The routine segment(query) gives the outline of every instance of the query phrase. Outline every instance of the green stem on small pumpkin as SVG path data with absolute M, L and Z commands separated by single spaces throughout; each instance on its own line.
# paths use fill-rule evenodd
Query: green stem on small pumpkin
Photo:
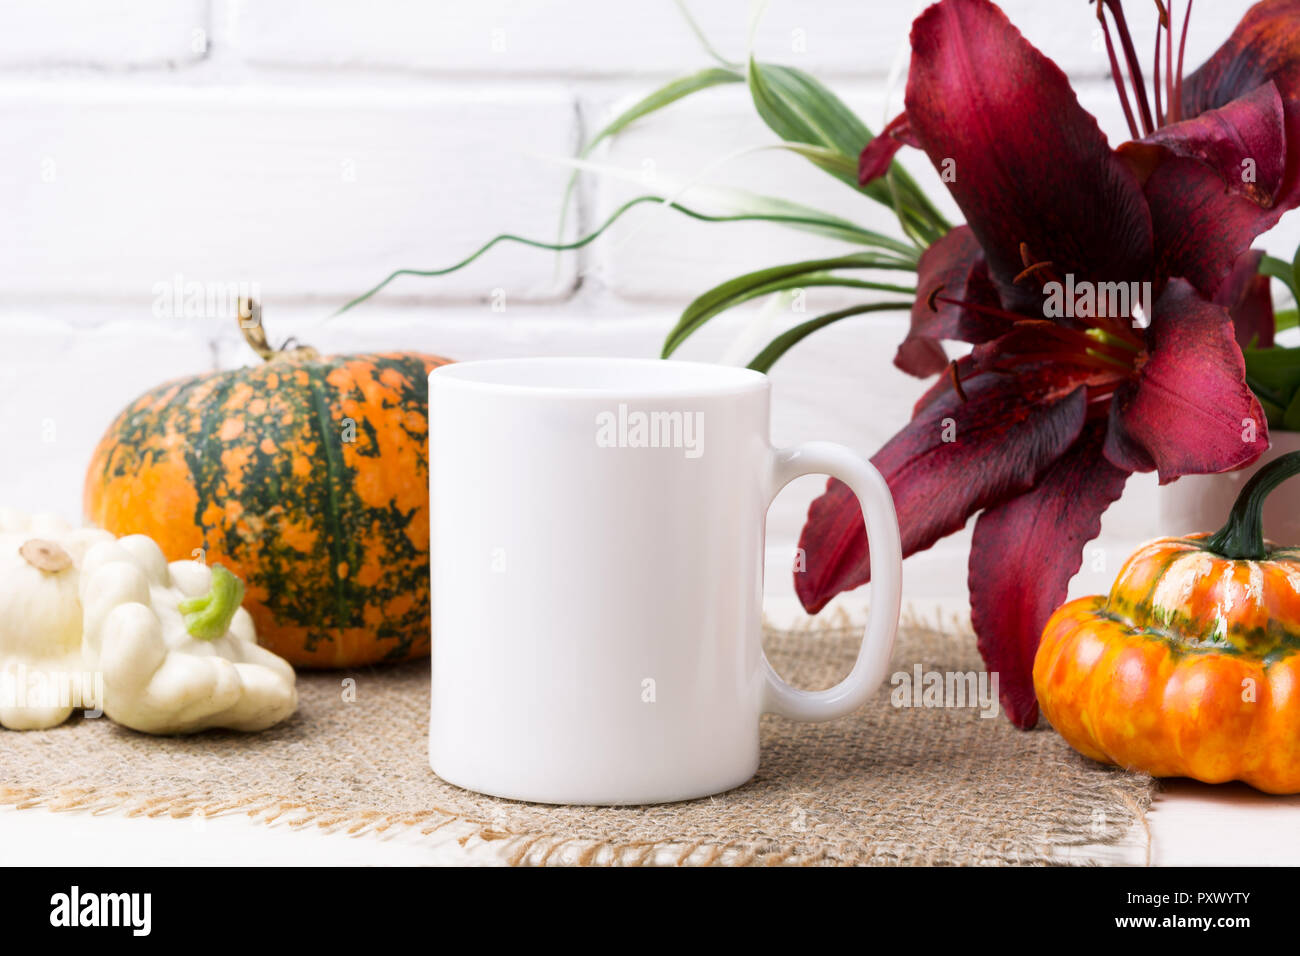
M 1282 482 L 1300 473 L 1300 450 L 1281 456 L 1263 467 L 1248 481 L 1239 494 L 1223 527 L 1203 542 L 1205 549 L 1232 560 L 1263 560 L 1268 554 L 1263 537 L 1262 512 L 1265 499 Z
M 207 594 L 181 600 L 177 605 L 188 633 L 196 639 L 206 641 L 213 640 L 226 634 L 235 613 L 241 605 L 245 590 L 243 582 L 235 575 L 219 564 L 212 567 L 212 586 Z

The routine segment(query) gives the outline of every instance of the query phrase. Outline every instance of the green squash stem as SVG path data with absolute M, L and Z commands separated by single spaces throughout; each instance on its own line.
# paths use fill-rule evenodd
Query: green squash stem
M 1281 456 L 1260 469 L 1241 490 L 1223 527 L 1203 542 L 1204 548 L 1227 559 L 1238 560 L 1264 560 L 1268 554 L 1264 541 L 1262 523 L 1262 511 L 1265 499 L 1281 483 L 1300 472 L 1300 450 Z
M 212 586 L 207 594 L 182 600 L 177 604 L 185 626 L 189 634 L 199 640 L 209 641 L 225 635 L 228 631 L 232 618 L 241 605 L 245 590 L 243 582 L 235 575 L 219 564 L 212 567 Z

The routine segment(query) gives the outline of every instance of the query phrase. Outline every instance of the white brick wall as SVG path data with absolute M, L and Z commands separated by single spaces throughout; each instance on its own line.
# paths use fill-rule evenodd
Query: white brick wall
M 520 87 L 371 89 L 336 85 L 288 88 L 271 84 L 195 86 L 100 81 L 0 85 L 0 119 L 18 166 L 0 185 L 0 205 L 11 218 L 0 238 L 0 286 L 24 296 L 138 299 L 178 273 L 198 281 L 258 281 L 270 298 L 346 300 L 397 266 L 436 266 L 456 260 L 494 231 L 513 228 L 552 235 L 566 174 L 559 166 L 529 158 L 529 151 L 563 156 L 577 140 L 573 99 L 559 90 Z M 483 298 L 502 285 L 519 301 L 554 299 L 572 293 L 573 260 L 556 276 L 553 260 L 515 246 L 423 290 L 437 299 Z
M 670 0 L 312 0 L 12 0 L 0 7 L 0 436 L 0 496 L 5 504 L 79 515 L 82 472 L 94 442 L 117 408 L 164 378 L 250 359 L 225 321 L 154 316 L 155 285 L 174 281 L 258 283 L 273 338 L 293 334 L 329 351 L 411 347 L 467 358 L 509 354 L 655 354 L 678 309 L 706 286 L 743 270 L 844 248 L 832 242 L 761 225 L 708 226 L 643 207 L 589 250 L 563 257 L 505 245 L 462 273 L 437 280 L 402 279 L 376 304 L 327 322 L 332 309 L 394 268 L 449 265 L 498 231 L 552 239 L 567 170 L 552 159 L 572 154 L 580 136 L 666 78 L 710 64 Z M 881 209 L 792 155 L 769 151 L 735 154 L 773 141 L 739 86 L 704 93 L 624 132 L 598 160 L 663 181 L 707 181 L 798 199 L 877 228 L 891 229 Z M 885 316 L 847 320 L 808 339 L 775 369 L 774 438 L 781 443 L 814 437 L 841 440 L 869 454 L 903 422 L 921 386 L 889 364 L 905 319 Z M 759 57 L 802 67 L 826 79 L 876 129 L 888 114 L 885 78 L 920 6 L 889 0 L 772 0 L 753 40 Z M 1089 5 L 1010 0 L 1003 5 L 1029 37 L 1065 67 L 1114 139 L 1123 133 Z M 964 589 L 964 541 L 960 536 L 909 562 L 908 594 L 920 604 Z M 773 590 L 788 593 L 787 556 L 819 479 L 805 479 L 781 495 L 769 519 Z M 746 358 L 764 331 L 757 308 L 721 319 L 683 349 L 686 358 Z M 747 53 L 749 0 L 695 0 L 696 19 L 725 57 Z M 1187 62 L 1200 63 L 1249 3 L 1218 0 L 1196 11 Z M 590 226 L 643 185 L 589 175 L 578 192 L 574 222 Z M 1145 481 L 1106 519 L 1109 538 L 1123 541 L 1153 533 L 1152 482 Z M 919 156 L 902 156 L 949 214 L 956 212 Z M 1286 255 L 1300 242 L 1300 223 L 1292 218 L 1267 244 Z M 1152 20 L 1138 4 L 1130 12 L 1145 52 Z M 488 307 L 494 290 L 505 290 L 505 312 Z M 825 293 L 810 308 L 839 300 Z
M 202 58 L 207 50 L 209 4 L 204 0 L 114 0 L 55 0 L 9 0 L 0 7 L 0 65 L 9 68 L 32 68 L 56 65 L 117 70 L 187 65 Z

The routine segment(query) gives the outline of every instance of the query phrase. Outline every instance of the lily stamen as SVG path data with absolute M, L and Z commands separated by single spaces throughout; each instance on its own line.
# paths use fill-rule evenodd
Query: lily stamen
M 1182 118 L 1182 89 L 1184 66 L 1184 56 L 1189 23 L 1194 0 L 1188 0 L 1182 24 L 1177 63 L 1176 78 L 1168 116 L 1168 122 L 1179 122 Z
M 1174 0 L 1154 0 L 1157 12 L 1153 63 L 1152 90 L 1154 98 L 1154 116 L 1151 107 L 1129 29 L 1122 8 L 1122 0 L 1096 0 L 1098 17 L 1106 44 L 1112 75 L 1131 135 L 1135 139 L 1182 119 L 1182 86 L 1184 57 L 1192 0 L 1188 1 L 1182 20 L 1176 65 L 1173 54 L 1173 31 L 1176 17 Z M 1113 20 L 1127 67 L 1128 84 L 1124 80 L 1106 14 L 1108 10 Z M 1131 84 L 1138 113 L 1136 117 L 1130 102 L 1128 88 Z M 1162 43 L 1164 64 L 1162 73 Z
M 1155 45 L 1153 61 L 1153 84 L 1155 119 L 1158 125 L 1163 125 L 1165 121 L 1165 114 L 1162 96 L 1161 71 L 1161 35 L 1162 27 L 1167 33 L 1169 28 L 1169 16 L 1161 0 L 1154 0 L 1158 11 L 1157 26 L 1155 34 Z M 1168 42 L 1172 47 L 1172 37 Z
M 1169 9 L 1164 18 L 1166 71 L 1166 87 L 1167 111 L 1164 119 L 1160 121 L 1162 125 L 1169 121 L 1168 116 L 1174 111 L 1174 104 L 1175 82 L 1173 56 L 1173 20 L 1174 0 L 1169 0 Z M 1184 26 L 1186 23 L 1186 12 L 1184 18 Z
M 944 285 L 938 285 L 931 291 L 927 297 L 927 305 L 931 312 L 937 312 L 938 308 L 936 302 L 937 298 L 944 289 Z
M 1121 0 L 1098 0 L 1099 4 L 1103 4 L 1110 10 L 1127 64 L 1129 79 L 1134 91 L 1134 95 L 1142 125 L 1143 135 L 1147 135 L 1154 131 L 1154 124 L 1144 82 L 1133 41 L 1123 12 Z M 1115 75 L 1117 85 L 1123 84 L 1120 76 Z
M 1120 67 L 1111 36 L 1109 25 L 1105 17 L 1104 11 L 1103 0 L 1098 0 L 1097 17 L 1101 26 L 1109 60 L 1111 73 L 1132 138 L 1136 140 L 1141 136 L 1131 107 L 1126 87 L 1123 81 Z
M 1054 278 L 1052 271 L 1054 264 L 1051 260 L 1044 260 L 1029 265 L 1021 272 L 1014 277 L 1013 282 L 1018 284 L 1027 278 L 1043 272 L 1047 273 L 1040 282 L 1040 285 Z
M 1055 351 L 1028 352 L 1005 356 L 995 361 L 992 366 L 1004 371 L 1027 363 L 1044 361 L 1056 363 L 1063 362 L 1081 367 L 1094 368 L 1113 374 L 1132 370 L 1117 360 L 1099 355 L 1069 350 Z
M 1046 319 L 1035 319 L 1000 308 L 952 298 L 941 294 L 943 286 L 939 286 L 929 294 L 928 301 L 932 310 L 937 312 L 937 303 L 941 302 L 967 309 L 978 314 L 1004 319 L 1013 325 L 1038 325 L 1048 334 L 1053 335 L 1083 351 L 1092 351 L 1106 354 L 1113 359 L 1127 365 L 1131 363 L 1135 350 L 1056 324 Z M 1111 335 L 1107 329 L 1096 329 Z
M 1054 273 L 1054 263 L 1050 260 L 1039 260 L 1032 252 L 1025 241 L 1019 243 L 1018 250 L 1024 270 L 1013 279 L 1013 283 L 1018 284 L 1029 276 L 1045 272 L 1046 276 L 1040 281 L 1040 285 L 1053 280 L 1059 281 L 1059 277 Z
M 968 402 L 968 397 L 963 388 L 956 361 L 952 361 L 949 366 L 949 376 L 955 392 L 963 403 Z
M 999 307 L 979 304 L 946 296 L 940 294 L 943 287 L 941 286 L 928 296 L 932 310 L 937 311 L 936 303 L 941 302 L 968 309 L 976 313 L 1006 320 L 1011 324 L 1027 321 L 1026 317 Z

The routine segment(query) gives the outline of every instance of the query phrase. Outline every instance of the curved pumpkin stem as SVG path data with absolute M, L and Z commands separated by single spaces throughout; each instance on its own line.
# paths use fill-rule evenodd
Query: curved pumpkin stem
M 248 298 L 241 298 L 238 302 L 237 319 L 242 336 L 251 349 L 264 361 L 272 361 L 289 357 L 312 359 L 319 357 L 317 351 L 310 346 L 296 345 L 291 349 L 288 345 L 296 340 L 290 339 L 277 350 L 270 345 L 262 320 L 262 311 L 260 303 Z
M 263 360 L 269 360 L 274 357 L 275 351 L 269 344 L 261 319 L 261 305 L 252 299 L 242 298 L 238 302 L 238 311 L 237 318 L 240 330 L 245 341 Z
M 1261 560 L 1267 557 L 1262 528 L 1262 511 L 1265 499 L 1282 482 L 1300 473 L 1300 450 L 1281 456 L 1260 469 L 1241 490 L 1223 527 L 1203 543 L 1205 548 L 1225 558 L 1236 560 Z

